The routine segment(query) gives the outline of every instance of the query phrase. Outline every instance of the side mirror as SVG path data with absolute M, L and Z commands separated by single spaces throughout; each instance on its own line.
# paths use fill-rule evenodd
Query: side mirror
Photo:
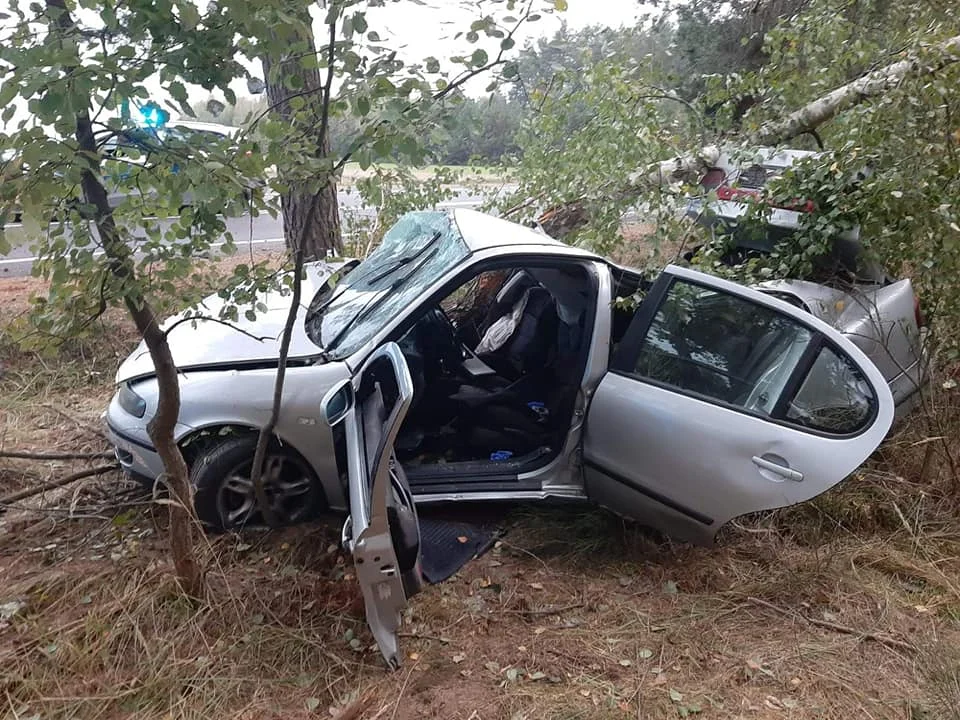
M 354 399 L 354 394 L 353 387 L 350 380 L 344 380 L 327 392 L 321 403 L 323 408 L 325 418 L 330 426 L 334 425 L 344 418 L 349 410 L 353 407 Z

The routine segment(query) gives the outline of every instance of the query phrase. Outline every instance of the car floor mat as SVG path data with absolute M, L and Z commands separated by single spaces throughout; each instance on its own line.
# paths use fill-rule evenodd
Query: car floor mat
M 473 559 L 483 554 L 493 546 L 502 532 L 508 509 L 503 507 L 494 509 L 466 508 L 418 508 L 421 543 L 421 569 L 426 580 L 432 584 L 440 583 L 452 576 Z

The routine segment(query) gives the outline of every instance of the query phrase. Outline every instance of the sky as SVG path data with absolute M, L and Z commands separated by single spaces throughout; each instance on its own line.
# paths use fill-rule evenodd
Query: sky
M 462 37 L 456 40 L 455 35 L 469 29 L 470 22 L 483 14 L 478 8 L 486 12 L 494 10 L 499 18 L 506 14 L 505 3 L 494 0 L 401 0 L 369 9 L 367 19 L 371 30 L 376 30 L 384 40 L 384 44 L 397 49 L 402 59 L 409 63 L 420 62 L 430 55 L 442 60 L 454 55 L 472 52 L 477 46 L 486 49 L 490 57 L 495 57 L 500 41 L 483 37 L 477 45 L 471 45 Z M 563 12 L 545 13 L 539 21 L 525 24 L 515 36 L 517 43 L 514 54 L 528 42 L 550 37 L 565 23 L 574 30 L 593 25 L 616 27 L 634 25 L 643 9 L 642 0 L 567 0 L 567 9 Z M 465 93 L 476 96 L 482 95 L 489 81 L 487 77 L 480 76 L 463 87 Z M 198 88 L 187 88 L 191 102 L 201 102 L 208 97 L 208 92 Z M 246 80 L 238 80 L 230 85 L 238 96 L 248 95 Z M 18 102 L 18 111 L 6 127 L 11 128 L 21 119 L 28 116 L 25 108 Z M 158 79 L 148 83 L 151 91 L 163 96 Z M 247 65 L 258 77 L 262 72 L 258 61 Z M 551 7 L 553 0 L 532 0 L 539 7 Z M 325 36 L 325 27 L 318 23 L 314 27 L 318 38 Z M 521 0 L 519 6 L 531 0 Z
M 455 0 L 424 0 L 424 6 L 406 2 L 371 10 L 371 17 L 382 18 L 383 27 L 389 29 L 397 39 L 411 45 L 422 45 L 424 40 L 432 41 L 438 37 L 437 30 L 451 34 L 465 20 L 469 23 L 470 18 L 476 15 Z M 641 7 L 639 0 L 568 0 L 567 10 L 555 13 L 525 27 L 524 39 L 553 34 L 559 28 L 562 20 L 575 30 L 590 25 L 604 25 L 614 27 L 633 24 Z M 475 2 L 466 4 L 477 6 Z
M 469 23 L 478 16 L 478 12 L 469 8 L 479 3 L 453 0 L 424 0 L 424 6 L 406 1 L 370 11 L 370 21 L 382 26 L 403 47 L 413 61 L 428 55 L 451 56 L 471 47 L 463 38 L 454 39 L 456 33 L 469 28 Z M 642 6 L 640 0 L 568 0 L 566 11 L 543 15 L 539 21 L 525 24 L 515 37 L 518 48 L 541 37 L 551 37 L 565 23 L 572 29 L 579 29 L 591 25 L 603 25 L 613 27 L 635 24 Z M 466 89 L 475 93 L 481 91 L 489 81 L 479 79 Z M 484 49 L 495 51 L 498 43 L 492 39 Z M 553 5 L 549 0 L 534 0 L 546 6 Z M 496 5 L 487 5 L 487 11 L 493 10 Z M 497 15 L 504 16 L 502 10 Z
M 469 29 L 470 22 L 483 14 L 479 8 L 484 12 L 495 12 L 499 18 L 506 14 L 503 5 L 475 0 L 404 0 L 369 9 L 367 19 L 371 29 L 377 31 L 388 45 L 397 49 L 406 62 L 419 62 L 430 55 L 442 59 L 483 47 L 492 58 L 497 51 L 499 40 L 483 39 L 476 45 L 471 45 L 462 37 L 456 40 L 455 35 Z M 527 42 L 551 36 L 565 23 L 572 29 L 580 29 L 592 25 L 615 27 L 634 25 L 643 10 L 642 0 L 567 0 L 566 11 L 544 14 L 539 21 L 524 24 L 515 36 L 518 50 Z M 480 95 L 490 80 L 481 77 L 468 84 L 464 89 L 469 95 Z M 535 6 L 548 7 L 553 5 L 552 0 L 533 0 Z M 317 22 L 314 29 L 317 37 L 324 37 L 325 28 Z M 238 94 L 245 94 L 245 81 L 233 85 Z

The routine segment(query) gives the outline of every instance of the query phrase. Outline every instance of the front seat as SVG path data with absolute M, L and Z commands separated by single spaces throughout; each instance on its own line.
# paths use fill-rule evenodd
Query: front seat
M 556 356 L 559 331 L 559 319 L 555 300 L 549 292 L 527 276 L 522 281 L 508 283 L 504 296 L 498 299 L 498 312 L 491 313 L 487 323 L 484 338 L 478 346 L 476 355 L 497 372 L 495 376 L 474 380 L 461 386 L 450 399 L 462 405 L 464 411 L 458 414 L 469 424 L 463 429 L 469 445 L 482 455 L 499 450 L 510 450 L 516 455 L 522 455 L 546 444 L 550 434 L 550 419 L 545 411 L 549 404 L 553 373 L 550 367 Z M 499 330 L 501 335 L 490 340 Z
M 483 329 L 484 334 L 476 349 L 477 355 L 503 378 L 513 381 L 534 370 L 542 369 L 552 360 L 556 350 L 557 331 L 559 319 L 555 300 L 549 292 L 523 272 L 518 281 L 510 280 L 497 300 Z

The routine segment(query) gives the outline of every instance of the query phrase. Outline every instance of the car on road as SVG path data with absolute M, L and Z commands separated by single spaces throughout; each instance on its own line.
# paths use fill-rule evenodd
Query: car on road
M 794 303 L 841 329 L 870 356 L 888 379 L 899 416 L 906 414 L 919 400 L 928 367 L 925 338 L 926 328 L 919 300 L 909 279 L 896 279 L 864 251 L 859 225 L 838 232 L 832 239 L 830 251 L 815 258 L 811 272 L 807 277 L 763 282 L 758 287 Z M 757 147 L 746 150 L 720 153 L 713 165 L 705 169 L 699 182 L 702 193 L 688 202 L 686 215 L 713 235 L 724 249 L 720 263 L 735 264 L 776 252 L 800 230 L 804 217 L 817 214 L 811 201 L 793 201 L 787 208 L 772 205 L 766 193 L 770 183 L 803 160 L 822 157 L 822 153 L 793 149 Z M 742 223 L 754 202 L 763 202 L 766 209 L 763 223 Z M 886 321 L 890 331 L 884 336 L 876 332 Z M 702 249 L 698 247 L 685 254 L 689 261 Z M 892 319 L 900 319 L 895 327 L 888 325 Z
M 117 207 L 128 200 L 140 196 L 139 190 L 129 185 L 129 178 L 146 169 L 154 170 L 159 167 L 175 175 L 190 163 L 203 162 L 213 147 L 219 150 L 218 159 L 237 151 L 235 141 L 241 132 L 239 128 L 208 122 L 172 120 L 159 127 L 140 127 L 127 129 L 110 139 L 104 147 L 103 179 L 110 206 Z M 245 179 L 245 186 L 238 191 L 236 201 L 239 211 L 244 208 L 252 192 L 264 185 L 264 179 Z M 181 199 L 181 209 L 194 203 L 194 192 L 186 191 Z
M 655 279 L 525 227 L 470 210 L 409 213 L 388 231 L 381 245 L 364 260 L 307 266 L 302 306 L 294 326 L 281 411 L 264 469 L 265 489 L 275 513 L 292 524 L 324 508 L 345 513 L 344 543 L 354 556 L 371 628 L 388 663 L 397 664 L 398 612 L 420 585 L 417 505 L 458 501 L 526 501 L 554 498 L 595 502 L 679 538 L 708 545 L 722 526 L 737 516 L 807 501 L 841 481 L 859 467 L 886 436 L 897 411 L 890 383 L 897 379 L 875 360 L 874 344 L 916 329 L 912 305 L 895 318 L 822 306 L 826 290 L 803 284 L 751 288 L 680 266 L 669 266 Z M 231 326 L 212 320 L 167 320 L 168 338 L 180 375 L 181 410 L 175 433 L 189 463 L 199 518 L 212 528 L 236 528 L 259 520 L 249 473 L 258 431 L 270 416 L 281 330 L 290 296 L 273 293 L 263 298 L 268 312 Z M 105 420 L 119 460 L 128 472 L 152 482 L 164 473 L 146 429 L 156 409 L 158 390 L 152 363 L 143 343 L 121 365 Z M 202 311 L 216 319 L 223 299 L 208 298 Z
M 237 151 L 234 142 L 240 132 L 238 128 L 212 123 L 176 120 L 159 127 L 134 127 L 120 131 L 105 142 L 101 167 L 101 180 L 106 191 L 109 205 L 112 209 L 141 196 L 140 183 L 131 184 L 131 178 L 137 178 L 140 173 L 150 173 L 152 183 L 165 172 L 177 174 L 190 163 L 202 162 L 214 147 L 220 151 L 219 158 Z M 229 214 L 240 214 L 247 208 L 251 195 L 264 187 L 266 181 L 261 178 L 244 178 L 234 197 L 224 209 Z M 0 153 L 0 183 L 23 172 L 23 166 L 15 150 L 8 149 Z M 14 198 L 7 209 L 7 215 L 13 223 L 21 222 L 22 214 L 18 199 Z M 181 210 L 196 202 L 195 189 L 185 191 L 176 210 Z M 83 206 L 79 197 L 67 201 L 67 207 Z M 155 196 L 156 190 L 149 190 L 146 194 Z

